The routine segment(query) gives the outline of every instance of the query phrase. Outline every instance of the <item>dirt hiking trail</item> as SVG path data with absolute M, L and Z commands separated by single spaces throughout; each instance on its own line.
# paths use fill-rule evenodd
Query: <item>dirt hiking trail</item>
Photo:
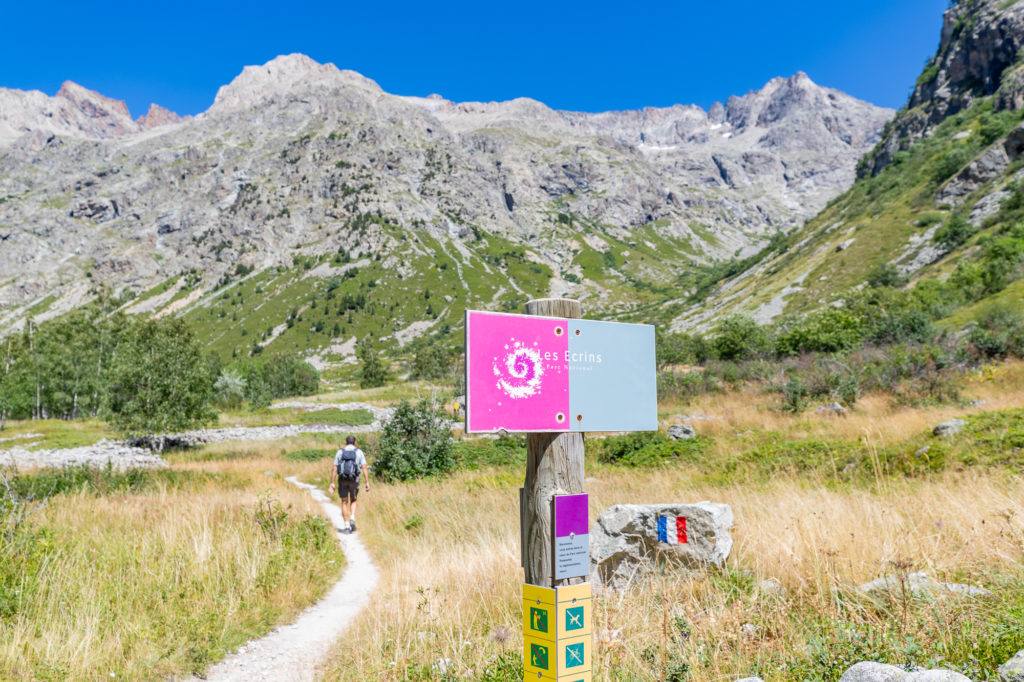
M 196 679 L 219 681 L 307 682 L 316 679 L 316 669 L 325 662 L 331 647 L 340 643 L 342 634 L 368 602 L 379 578 L 377 569 L 357 535 L 337 532 L 346 558 L 346 568 L 342 577 L 322 599 L 301 613 L 292 624 L 278 627 L 264 637 L 248 642 Z M 342 525 L 341 511 L 320 489 L 288 476 L 287 481 L 308 491 L 321 506 L 336 530 Z

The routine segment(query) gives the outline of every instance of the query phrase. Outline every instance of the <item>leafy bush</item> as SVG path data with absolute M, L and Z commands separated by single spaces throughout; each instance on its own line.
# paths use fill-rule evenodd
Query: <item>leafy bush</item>
M 363 343 L 357 349 L 357 356 L 361 363 L 360 384 L 360 388 L 375 388 L 383 386 L 387 383 L 389 376 L 387 369 L 382 362 L 378 354 L 369 344 Z
M 885 287 L 900 288 L 906 285 L 907 279 L 899 269 L 898 267 L 890 263 L 886 263 L 875 267 L 867 273 L 867 285 L 873 288 Z
M 737 314 L 729 317 L 722 321 L 716 329 L 716 334 L 712 342 L 713 347 L 718 357 L 725 360 L 732 360 L 750 358 L 765 352 L 769 346 L 769 340 L 765 329 L 759 325 L 749 316 Z
M 632 467 L 647 466 L 655 466 L 672 461 L 695 461 L 700 454 L 710 443 L 710 439 L 699 436 L 684 440 L 674 440 L 659 432 L 637 432 L 618 436 L 611 436 L 600 439 L 588 439 L 588 449 L 596 454 L 598 461 Z
M 254 359 L 240 365 L 239 370 L 245 378 L 246 386 L 246 397 L 254 407 L 264 407 L 273 400 L 282 398 L 315 394 L 319 388 L 320 377 L 317 370 L 299 357 L 281 353 Z
M 963 244 L 976 232 L 976 228 L 965 218 L 959 214 L 954 214 L 941 227 L 936 230 L 933 240 L 944 247 L 951 250 Z
M 422 379 L 435 380 L 447 378 L 451 371 L 451 353 L 439 343 L 433 343 L 422 347 L 414 355 L 410 377 L 414 379 Z
M 793 355 L 804 352 L 836 352 L 850 349 L 860 344 L 867 335 L 867 329 L 861 317 L 847 310 L 835 308 L 829 308 L 823 311 L 806 316 L 801 324 L 780 334 L 776 340 L 776 352 L 781 355 Z
M 443 412 L 431 401 L 424 399 L 413 405 L 406 401 L 402 401 L 382 430 L 375 460 L 371 466 L 375 476 L 386 482 L 407 480 L 447 474 L 453 470 L 455 462 L 452 452 L 452 439 L 449 425 Z

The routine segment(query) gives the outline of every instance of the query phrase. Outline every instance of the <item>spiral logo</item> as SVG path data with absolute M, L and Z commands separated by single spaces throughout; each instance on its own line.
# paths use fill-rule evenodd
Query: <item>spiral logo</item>
M 524 343 L 511 338 L 511 346 L 505 345 L 506 352 L 504 356 L 494 358 L 492 368 L 497 381 L 497 388 L 511 398 L 516 399 L 531 397 L 539 393 L 544 369 L 541 354 L 535 349 L 527 347 Z

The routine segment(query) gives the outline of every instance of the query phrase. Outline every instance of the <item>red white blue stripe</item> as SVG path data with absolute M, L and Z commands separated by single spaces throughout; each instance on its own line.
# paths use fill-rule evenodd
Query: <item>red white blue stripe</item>
M 687 543 L 686 521 L 686 517 L 682 516 L 659 516 L 657 520 L 657 533 L 659 542 L 663 542 L 672 545 Z

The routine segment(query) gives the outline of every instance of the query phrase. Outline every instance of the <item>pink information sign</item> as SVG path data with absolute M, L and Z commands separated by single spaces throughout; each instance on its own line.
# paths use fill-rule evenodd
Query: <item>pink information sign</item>
M 467 354 L 467 392 L 472 397 L 467 406 L 467 430 L 471 432 L 507 430 L 512 431 L 569 431 L 569 375 L 563 359 L 569 347 L 566 319 L 468 311 L 466 320 Z

